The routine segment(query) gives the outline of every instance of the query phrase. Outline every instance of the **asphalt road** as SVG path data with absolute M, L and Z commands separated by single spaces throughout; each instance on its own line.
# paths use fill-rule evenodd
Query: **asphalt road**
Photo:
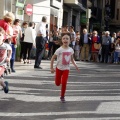
M 66 103 L 61 103 L 59 97 L 60 99 L 60 87 L 55 86 L 54 81 L 54 74 L 51 74 L 49 69 L 50 61 L 42 61 L 42 65 L 43 69 L 41 70 L 34 70 L 34 64 L 24 64 L 16 62 L 15 64 L 16 72 L 4 77 L 9 82 L 10 90 L 9 94 L 5 94 L 1 89 L 0 92 L 0 120 L 120 120 L 120 65 L 112 64 L 107 64 L 83 62 L 77 62 L 80 69 L 80 73 L 79 74 L 71 64 L 71 69 L 67 87 L 66 96 Z

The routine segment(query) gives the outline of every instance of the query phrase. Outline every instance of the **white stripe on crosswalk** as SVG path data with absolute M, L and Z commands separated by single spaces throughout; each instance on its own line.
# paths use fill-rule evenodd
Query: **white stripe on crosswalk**
M 97 112 L 93 111 L 69 111 L 67 112 L 47 112 L 33 113 L 9 113 L 5 112 L 7 113 L 1 112 L 0 111 L 0 116 L 5 116 L 3 117 L 8 116 L 12 116 L 10 117 L 16 116 L 20 116 L 18 117 L 23 116 L 43 116 L 48 115 L 46 116 L 59 115 L 74 115 L 78 114 L 76 115 L 81 114 L 87 114 L 85 115 L 94 114 L 99 115 L 102 113 L 99 113 L 96 111 Z M 113 113 L 109 112 L 111 113 L 104 113 L 101 115 L 105 115 L 103 114 L 108 115 L 113 114 Z M 116 113 L 115 112 L 114 115 L 116 115 L 120 114 L 120 112 Z M 107 119 L 110 117 L 103 117 Z M 114 118 L 115 120 L 115 117 L 113 117 Z M 119 118 L 120 118 L 120 117 L 116 117 Z M 110 118 L 112 118 L 111 116 Z M 92 120 L 94 120 L 93 118 Z M 100 120 L 100 117 L 99 118 Z

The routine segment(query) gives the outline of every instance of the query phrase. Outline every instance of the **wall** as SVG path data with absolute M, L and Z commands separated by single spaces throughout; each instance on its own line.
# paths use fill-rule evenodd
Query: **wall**
M 64 22 L 68 24 L 65 24 L 69 26 L 73 25 L 75 27 L 75 31 L 80 31 L 80 9 L 76 9 L 78 10 L 71 8 L 73 7 L 69 7 L 65 5 L 64 6 L 64 11 L 68 13 L 68 18 L 67 22 Z M 75 18 L 75 23 L 73 23 L 73 19 Z M 74 17 L 73 18 L 73 16 L 74 16 Z
M 32 4 L 33 6 L 33 14 L 30 16 L 28 16 L 25 12 L 24 15 L 24 21 L 28 22 L 31 21 L 35 22 L 36 23 L 40 22 L 42 17 L 45 16 L 47 17 L 47 21 L 50 27 L 50 16 L 51 14 L 56 15 L 58 20 L 57 25 L 59 27 L 63 26 L 62 25 L 63 16 L 62 18 L 63 13 L 62 4 L 61 7 L 62 8 L 57 9 L 50 6 L 50 0 L 26 0 L 25 6 L 24 9 L 24 11 L 27 4 Z M 12 6 L 12 10 L 15 14 L 16 9 L 15 6 L 15 0 L 13 0 Z M 61 5 L 62 3 L 63 5 L 63 0 L 62 0 Z
M 0 19 L 2 19 L 4 14 L 4 11 L 5 7 L 4 9 L 5 5 L 4 0 L 0 0 Z

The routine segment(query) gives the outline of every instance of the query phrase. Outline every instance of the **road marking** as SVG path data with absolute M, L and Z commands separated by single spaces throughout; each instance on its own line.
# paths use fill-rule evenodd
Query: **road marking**
M 21 116 L 44 116 L 48 115 L 46 116 L 60 115 L 74 115 L 78 114 L 76 115 L 81 114 L 86 114 L 86 115 L 90 114 L 101 115 L 101 113 L 99 113 L 96 111 L 70 111 L 66 112 L 47 112 L 33 113 L 6 113 L 8 112 L 4 113 L 5 112 L 0 112 L 0 116 L 5 116 L 3 117 L 8 116 L 10 117 L 11 115 L 11 117 L 16 116 L 20 117 Z M 102 115 L 105 115 L 103 114 L 108 115 L 113 114 L 112 112 L 108 113 L 106 113 L 103 111 Z M 115 113 L 114 114 L 115 115 L 119 115 L 120 114 L 120 110 L 119 112 Z M 103 117 L 105 118 L 109 118 L 109 117 Z M 115 118 L 115 117 L 112 118 L 116 119 Z M 113 117 L 110 117 L 110 119 L 111 118 Z M 118 118 L 120 118 L 119 116 Z

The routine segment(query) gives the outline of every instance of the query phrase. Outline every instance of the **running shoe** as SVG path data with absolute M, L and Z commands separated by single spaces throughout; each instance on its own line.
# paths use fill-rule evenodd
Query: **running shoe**
M 6 80 L 5 82 L 4 82 L 6 86 L 3 88 L 4 92 L 7 93 L 9 92 L 8 83 Z

